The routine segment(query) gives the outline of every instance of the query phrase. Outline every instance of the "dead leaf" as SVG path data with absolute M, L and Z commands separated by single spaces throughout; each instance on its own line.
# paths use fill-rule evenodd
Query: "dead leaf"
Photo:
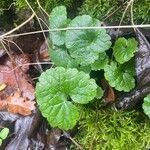
M 5 100 L 0 100 L 0 110 L 3 110 L 7 108 L 7 101 Z
M 13 56 L 12 57 L 14 61 L 12 64 L 12 61 L 9 59 L 7 59 L 4 65 L 0 65 L 0 84 L 1 84 L 5 83 L 7 86 L 11 86 L 14 90 L 18 90 L 19 89 L 22 93 L 23 97 L 27 97 L 29 100 L 33 100 L 35 99 L 34 92 L 34 88 L 30 82 L 29 77 L 26 73 L 29 68 L 28 66 L 17 67 L 17 66 L 22 64 L 22 65 L 28 62 L 29 64 L 29 61 L 25 55 L 20 55 L 16 56 L 17 55 Z M 1 98 L 1 93 L 0 96 Z M 16 67 L 18 68 L 15 68 Z
M 20 55 L 12 55 L 12 59 L 11 61 L 8 57 L 3 64 L 4 65 L 0 65 L 0 90 L 0 110 L 2 110 L 6 109 L 10 112 L 13 113 L 17 113 L 26 116 L 26 115 L 30 115 L 35 108 L 35 102 L 33 101 L 35 98 L 34 92 L 34 88 L 27 73 L 29 68 L 29 66 L 23 64 L 29 63 L 30 61 L 28 55 L 22 54 Z M 13 59 L 13 63 L 12 61 Z
M 111 103 L 109 102 L 114 102 L 115 100 L 115 96 L 113 88 L 110 86 L 106 80 L 104 80 L 100 81 L 102 82 L 103 89 L 105 90 L 104 95 L 104 99 L 107 101 L 105 102 Z
M 25 116 L 28 115 L 30 115 L 31 114 L 34 109 L 35 111 L 35 103 L 34 101 L 30 101 L 26 99 L 28 98 L 22 97 L 21 96 L 19 92 L 16 92 L 13 96 L 9 96 L 7 99 L 7 105 L 8 103 L 7 109 L 9 112 L 14 113 L 18 113 Z
M 7 86 L 5 83 L 1 83 L 3 84 L 0 84 L 0 91 L 4 90 Z

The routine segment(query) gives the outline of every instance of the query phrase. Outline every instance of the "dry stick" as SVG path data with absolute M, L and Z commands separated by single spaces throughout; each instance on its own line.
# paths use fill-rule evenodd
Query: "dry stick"
M 40 9 L 49 17 L 49 15 L 46 11 L 41 5 L 39 1 L 40 0 L 37 0 L 37 3 Z
M 150 24 L 147 24 L 143 25 L 130 25 L 114 26 L 108 26 L 92 27 L 72 27 L 62 28 L 52 29 L 46 30 L 40 31 L 42 30 L 30 32 L 25 33 L 17 34 L 8 35 L 8 34 L 5 36 L 6 38 L 10 37 L 14 37 L 26 35 L 35 34 L 46 32 L 54 32 L 59 31 L 74 30 L 90 30 L 94 29 L 92 30 L 97 29 L 119 29 L 117 28 L 121 29 L 120 28 L 124 29 L 125 27 L 125 29 L 128 28 L 150 28 Z M 5 37 L 4 36 L 5 35 L 1 35 L 0 38 L 1 40 L 1 37 Z
M 3 40 L 0 41 L 0 42 L 4 49 L 8 55 L 11 60 L 12 58 L 10 52 L 8 50 L 5 45 L 6 45 L 6 42 Z
M 133 7 L 134 1 L 132 1 L 131 6 L 130 10 L 131 8 L 130 12 L 131 16 L 131 24 L 134 25 L 134 22 L 133 15 L 134 17 L 133 12 Z M 136 28 L 133 28 L 135 32 L 136 32 Z
M 85 150 L 73 139 L 67 132 L 63 131 L 64 135 L 65 136 L 73 142 L 77 147 L 78 148 L 81 150 Z
M 14 41 L 5 39 L 3 40 L 6 41 L 9 43 L 9 42 L 13 44 L 20 50 L 23 55 L 25 53 L 23 51 Z
M 21 24 L 19 25 L 15 28 L 0 36 L 0 40 L 4 38 L 8 35 L 11 34 L 22 27 L 26 24 L 31 20 L 32 20 L 35 15 L 34 13 L 29 17 L 31 18 L 29 18 Z
M 106 14 L 109 15 L 102 20 L 105 21 L 106 20 L 113 15 L 123 6 L 127 3 L 127 2 L 128 1 L 124 2 L 122 6 L 119 6 L 116 10 L 109 14 L 110 13 Z
M 35 65 L 40 64 L 44 64 L 42 65 L 46 64 L 44 65 L 48 64 L 52 64 L 53 66 L 53 63 L 51 62 L 39 62 L 35 63 L 30 63 L 20 64 L 12 69 L 13 70 L 7 71 L 3 71 L 1 70 L 0 72 L 5 73 L 10 73 L 19 68 L 25 66 Z
M 28 0 L 25 0 L 27 4 L 33 13 L 34 13 L 37 20 L 39 24 L 42 31 L 44 30 L 40 20 L 38 16 L 36 14 L 32 7 L 29 3 Z M 48 44 L 46 38 L 45 32 L 42 32 L 44 38 L 48 46 Z M 39 68 L 42 73 L 43 69 L 42 68 L 39 64 Z M 38 58 L 37 56 L 37 61 L 39 61 Z
M 121 25 L 127 11 L 132 2 L 133 1 L 135 0 L 130 0 L 128 3 L 126 9 L 125 7 L 125 11 L 124 11 L 120 21 L 119 26 Z M 117 31 L 117 37 L 119 33 L 119 27 Z
M 41 20 L 47 28 L 49 28 L 46 22 L 41 18 L 38 19 Z
M 37 16 L 35 12 L 29 3 L 28 0 L 25 0 L 25 1 L 31 10 L 35 15 L 35 16 L 37 19 L 39 24 L 42 31 L 44 30 L 38 16 Z M 46 40 L 46 37 L 44 32 L 42 32 L 45 40 Z
M 13 4 L 12 2 L 8 8 L 3 8 L 5 9 L 1 8 L 0 7 L 0 11 L 2 11 L 9 10 L 14 4 L 15 6 L 15 2 L 13 2 Z

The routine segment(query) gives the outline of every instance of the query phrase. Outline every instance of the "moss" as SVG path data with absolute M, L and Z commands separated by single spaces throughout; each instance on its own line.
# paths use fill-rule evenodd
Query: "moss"
M 73 0 L 48 0 L 42 1 L 44 0 L 39 0 L 40 3 L 43 8 L 49 13 L 50 13 L 53 8 L 59 5 L 65 5 L 67 7 L 71 7 L 73 3 Z M 25 0 L 17 0 L 16 3 L 17 9 L 19 10 L 28 8 L 27 4 L 26 4 Z M 35 11 L 39 8 L 38 7 L 37 0 L 32 0 L 28 1 L 31 6 L 32 6 Z
M 128 150 L 130 149 L 135 150 L 141 150 L 150 147 L 150 123 L 145 116 L 140 116 L 140 113 L 135 111 L 127 112 L 124 111 L 108 110 L 95 111 L 91 110 L 86 110 L 84 113 L 80 122 L 80 126 L 77 134 L 74 139 L 81 145 L 82 145 L 84 149 L 101 150 Z M 71 149 L 76 149 L 76 148 L 72 146 Z
M 119 0 L 85 0 L 85 1 L 81 7 L 80 10 L 80 14 L 88 14 L 101 20 L 102 20 L 108 16 L 108 12 L 109 14 L 111 13 L 118 9 L 120 6 L 120 9 L 110 17 L 107 21 L 108 22 L 118 23 L 121 19 L 123 13 L 127 5 L 128 4 L 124 5 L 124 3 Z M 134 19 L 135 23 L 140 23 L 144 22 L 146 23 L 150 23 L 150 1 L 148 0 L 134 0 L 133 11 L 134 15 Z M 131 19 L 130 14 L 130 8 L 129 8 L 123 21 L 124 24 L 129 24 Z M 125 2 L 128 0 L 122 0 Z

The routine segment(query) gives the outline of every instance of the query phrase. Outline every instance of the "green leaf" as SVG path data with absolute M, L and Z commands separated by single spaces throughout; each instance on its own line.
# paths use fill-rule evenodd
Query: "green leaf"
M 68 51 L 64 48 L 58 48 L 54 50 L 52 50 L 50 51 L 50 55 L 51 59 L 54 63 L 57 67 L 58 66 L 66 68 L 74 68 L 75 66 L 75 69 L 78 65 L 74 59 L 72 58 L 71 57 L 67 52 Z
M 57 68 L 52 68 L 42 73 L 39 79 L 39 81 L 36 85 L 36 92 L 37 102 L 41 111 L 43 116 L 47 118 L 52 127 L 59 127 L 59 128 L 67 130 L 73 128 L 75 124 L 79 119 L 79 114 L 78 110 L 73 104 L 73 103 L 69 101 L 71 100 L 76 103 L 85 104 L 86 104 L 90 101 L 93 100 L 97 93 L 97 86 L 95 82 L 96 81 L 92 79 L 91 80 L 89 75 L 83 72 L 76 69 L 66 69 L 62 67 L 55 67 Z
M 109 49 L 111 45 L 110 39 L 111 39 L 109 35 L 107 34 L 105 29 L 89 29 L 87 30 L 84 29 L 80 30 L 70 30 L 66 31 L 66 39 L 65 44 L 69 51 L 71 56 L 77 60 L 80 64 L 84 66 L 84 65 L 87 66 L 87 65 L 92 63 L 99 58 L 99 53 L 101 53 Z M 88 27 L 92 26 L 96 27 L 100 26 L 100 24 L 99 20 L 91 18 L 91 17 L 87 15 L 82 15 L 84 16 L 78 16 L 71 21 L 69 25 L 69 27 Z
M 107 57 L 106 53 L 100 53 L 99 55 L 99 59 L 97 60 L 92 64 L 91 65 L 92 70 L 96 70 L 95 71 L 99 70 L 104 69 L 107 64 L 108 64 L 109 60 L 108 55 Z
M 0 138 L 4 140 L 5 139 L 6 139 L 9 133 L 9 129 L 7 128 L 3 128 L 0 132 Z
M 117 67 L 117 64 L 114 62 L 112 62 L 111 65 L 107 65 L 104 69 L 105 72 L 104 75 L 106 79 L 112 87 L 116 87 L 114 88 L 119 91 L 123 91 L 128 92 L 135 87 L 135 80 L 133 76 L 127 72 L 124 71 L 124 69 L 123 71 L 121 67 Z
M 101 99 L 104 93 L 104 92 L 101 87 L 98 87 L 97 90 L 97 94 L 96 98 L 99 99 Z
M 144 102 L 142 108 L 143 106 L 144 113 L 150 117 L 150 94 L 149 94 L 144 98 Z
M 3 141 L 2 140 L 1 138 L 0 140 L 0 146 L 1 146 Z
M 118 62 L 121 64 L 122 64 L 128 61 L 133 57 L 135 52 L 136 52 L 138 48 L 137 45 L 138 45 L 137 41 L 133 38 L 128 39 L 128 40 L 124 38 L 119 38 L 115 43 L 115 44 L 113 48 L 113 52 L 115 53 L 113 53 L 116 60 Z
M 66 27 L 68 23 L 67 16 L 66 8 L 63 6 L 57 6 L 59 7 L 55 7 L 52 11 L 49 18 L 49 28 L 51 29 L 55 29 L 62 28 Z M 58 45 L 59 46 L 64 44 L 65 40 L 65 31 L 56 31 L 54 32 L 50 32 L 50 37 L 54 45 Z

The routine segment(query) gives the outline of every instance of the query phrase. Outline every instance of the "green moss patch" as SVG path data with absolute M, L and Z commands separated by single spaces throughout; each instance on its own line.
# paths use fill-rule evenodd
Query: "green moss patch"
M 89 110 L 85 110 L 85 111 L 79 124 L 80 124 L 77 134 L 74 139 L 85 149 L 100 150 L 130 150 L 128 149 L 137 150 L 142 150 L 150 147 L 150 123 L 147 118 L 139 113 L 140 112 L 132 111 L 131 112 L 112 110 L 105 110 L 97 111 Z M 71 150 L 75 149 L 77 149 L 72 146 Z

